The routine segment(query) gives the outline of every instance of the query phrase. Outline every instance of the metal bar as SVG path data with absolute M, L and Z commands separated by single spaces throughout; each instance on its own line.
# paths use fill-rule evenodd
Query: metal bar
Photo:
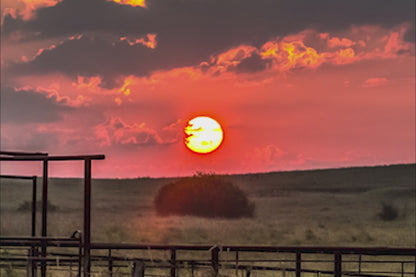
M 171 266 L 170 275 L 171 277 L 175 277 L 176 275 L 176 251 L 177 250 L 173 249 L 171 251 Z
M 362 255 L 359 255 L 359 267 L 358 276 L 360 277 L 361 275 L 361 269 L 362 259 Z
M 105 155 L 90 155 L 84 156 L 80 155 L 78 156 L 19 156 L 1 157 L 0 155 L 0 161 L 45 161 L 43 160 L 52 161 L 64 161 L 85 160 L 100 160 L 105 159 Z
M 23 243 L 22 246 L 23 246 L 27 245 L 25 243 L 28 242 L 40 242 L 45 239 L 48 243 L 52 243 L 56 242 L 60 243 L 67 242 L 76 242 L 80 240 L 78 238 L 62 237 L 48 237 L 38 236 L 34 237 L 28 236 L 18 236 L 14 237 L 8 236 L 6 237 L 0 237 L 0 241 L 1 243 L 9 241 L 19 244 L 21 242 Z
M 24 152 L 6 151 L 0 151 L 0 155 L 18 156 L 41 156 L 48 155 L 48 153 L 36 152 Z
M 0 178 L 11 179 L 22 179 L 31 180 L 36 176 L 27 176 L 11 175 L 0 175 Z
M 90 277 L 91 265 L 90 253 L 91 245 L 91 227 L 90 223 L 91 215 L 91 159 L 85 159 L 84 164 L 85 173 L 84 174 L 84 233 L 83 231 L 84 239 L 83 243 L 84 253 L 84 277 Z
M 36 235 L 36 209 L 37 191 L 37 178 L 38 177 L 34 176 L 31 178 L 33 179 L 32 188 L 32 234 L 31 232 L 32 237 L 35 237 Z
M 309 254 L 313 253 L 318 254 L 336 254 L 334 253 L 347 254 L 380 255 L 407 256 L 416 256 L 416 248 L 397 248 L 375 247 L 362 248 L 328 247 L 283 247 L 253 246 L 223 246 L 223 248 L 228 248 L 233 252 L 237 251 L 246 252 L 270 252 L 293 253 L 302 252 L 300 253 Z M 209 250 L 213 246 L 201 245 L 157 245 L 131 244 L 125 243 L 91 243 L 91 249 L 116 249 L 120 250 L 125 249 L 136 249 L 171 250 L 169 249 L 184 250 Z
M 342 273 L 342 257 L 340 253 L 338 252 L 339 253 L 335 253 L 335 258 L 334 273 L 334 277 L 341 277 Z
M 48 161 L 44 159 L 43 164 L 43 179 L 42 200 L 42 237 L 47 237 L 47 211 L 48 189 Z M 47 254 L 46 253 L 47 249 L 46 240 L 42 240 L 42 244 L 41 251 L 42 258 L 45 258 Z M 41 275 L 42 277 L 46 277 L 46 261 L 42 260 L 41 265 Z
M 296 252 L 296 277 L 300 277 L 301 275 L 301 252 Z

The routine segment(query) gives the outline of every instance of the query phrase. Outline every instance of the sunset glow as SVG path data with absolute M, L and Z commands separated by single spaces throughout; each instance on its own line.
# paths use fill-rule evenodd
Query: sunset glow
M 392 1 L 385 0 L 295 1 L 235 0 L 226 1 L 106 0 L 83 1 L 77 0 L 1 0 L 2 17 L 1 62 L 1 147 L 6 150 L 45 152 L 52 154 L 97 153 L 106 154 L 106 159 L 93 170 L 100 177 L 175 176 L 192 175 L 198 171 L 212 171 L 225 174 L 405 163 L 415 163 L 415 75 L 414 0 Z M 188 123 L 190 116 L 211 115 L 223 126 L 226 139 L 221 142 L 220 131 L 214 131 L 207 137 L 201 136 L 196 122 Z M 13 170 L 32 175 L 33 168 L 18 169 L 6 162 L 1 164 L 1 171 Z M 67 168 L 61 175 L 79 174 Z M 218 150 L 209 155 L 198 155 L 194 153 L 210 153 L 216 146 Z

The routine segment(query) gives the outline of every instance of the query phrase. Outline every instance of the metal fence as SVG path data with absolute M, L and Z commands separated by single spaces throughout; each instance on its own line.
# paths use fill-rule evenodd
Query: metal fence
M 26 272 L 26 276 L 37 276 L 38 270 L 44 263 L 50 272 L 66 271 L 66 276 L 168 276 L 190 276 L 194 277 L 205 276 L 297 276 L 361 276 L 365 277 L 388 276 L 394 277 L 405 276 L 416 276 L 415 271 L 416 248 L 351 248 L 329 247 L 283 247 L 237 246 L 145 245 L 137 244 L 91 243 L 90 270 L 87 274 L 82 270 L 85 268 L 82 235 L 70 238 L 0 238 L 1 249 L 0 264 L 0 270 L 4 271 L 9 268 L 19 271 Z M 43 246 L 47 248 L 47 255 L 42 255 L 38 249 Z
M 41 237 L 36 237 L 36 176 L 31 177 L 3 175 L 3 178 L 33 179 L 32 208 L 32 237 L 0 237 L 0 275 L 12 276 L 16 270 L 24 276 L 38 276 L 39 270 L 42 277 L 47 277 L 47 271 L 55 272 L 52 276 L 59 276 L 58 272 L 63 270 L 65 276 L 75 277 L 106 276 L 193 276 L 247 276 L 309 276 L 365 276 L 369 277 L 382 276 L 416 276 L 416 248 L 345 248 L 323 247 L 274 247 L 252 246 L 220 246 L 152 245 L 95 243 L 91 243 L 91 161 L 105 159 L 104 155 L 68 156 L 50 156 L 46 153 L 35 153 L 0 151 L 0 161 L 43 162 L 42 187 L 42 214 Z M 84 162 L 84 217 L 83 232 L 76 231 L 71 238 L 52 238 L 47 235 L 48 166 L 51 161 L 73 161 L 78 160 Z

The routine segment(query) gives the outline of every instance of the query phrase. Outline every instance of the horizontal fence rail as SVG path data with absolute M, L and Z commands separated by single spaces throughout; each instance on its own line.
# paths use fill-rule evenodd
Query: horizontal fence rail
M 124 244 L 110 243 L 92 243 L 90 247 L 91 253 L 91 270 L 89 276 L 191 276 L 195 277 L 206 276 L 227 276 L 231 277 L 266 276 L 360 276 L 365 277 L 388 276 L 395 277 L 404 276 L 408 277 L 415 276 L 416 248 L 348 247 L 280 247 L 258 246 L 241 246 L 163 245 Z M 81 251 L 83 243 L 81 238 L 58 238 L 32 237 L 28 238 L 10 237 L 2 237 L 0 241 L 0 271 L 12 268 L 23 271 L 39 267 L 42 262 L 52 271 L 64 271 L 69 272 L 71 276 L 81 276 L 83 256 Z M 46 245 L 48 255 L 42 256 L 39 251 L 32 251 Z

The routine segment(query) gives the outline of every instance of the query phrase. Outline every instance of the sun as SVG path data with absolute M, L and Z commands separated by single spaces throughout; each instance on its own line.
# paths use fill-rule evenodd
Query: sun
M 205 154 L 210 153 L 217 149 L 222 143 L 224 134 L 221 125 L 215 120 L 207 116 L 198 116 L 188 121 L 188 122 L 184 129 L 185 135 L 184 141 L 187 148 L 196 153 Z

